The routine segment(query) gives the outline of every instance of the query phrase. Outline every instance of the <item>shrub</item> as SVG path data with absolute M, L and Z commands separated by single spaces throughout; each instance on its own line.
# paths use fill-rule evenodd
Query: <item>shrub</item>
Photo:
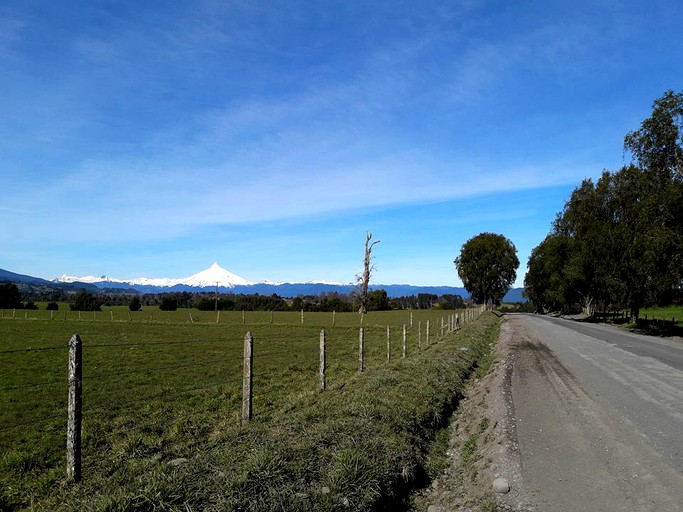
M 140 299 L 138 296 L 134 296 L 131 300 L 129 304 L 129 310 L 132 311 L 140 311 L 142 306 Z

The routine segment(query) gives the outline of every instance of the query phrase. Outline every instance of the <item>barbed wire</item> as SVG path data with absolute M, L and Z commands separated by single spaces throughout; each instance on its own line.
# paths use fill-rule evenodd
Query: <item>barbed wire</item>
M 0 351 L 0 354 L 18 353 L 25 352 L 38 352 L 43 351 L 62 350 L 67 351 L 69 346 L 65 343 L 66 344 L 58 346 L 36 347 L 31 347 L 23 349 L 13 349 Z
M 223 381 L 223 382 L 200 386 L 179 386 L 166 389 L 157 393 L 130 400 L 125 400 L 117 402 L 98 406 L 90 408 L 84 408 L 84 414 L 96 412 L 103 410 L 110 410 L 116 408 L 120 408 L 138 403 L 144 401 L 151 400 L 165 396 L 175 396 L 189 392 L 212 388 L 229 385 L 229 382 Z
M 63 379 L 61 380 L 47 381 L 36 383 L 25 384 L 13 385 L 0 388 L 0 391 L 29 388 L 34 388 L 48 386 L 58 384 L 62 384 L 66 386 L 68 383 L 67 379 Z
M 228 362 L 243 361 L 242 355 L 227 359 L 218 359 L 218 360 L 179 364 L 148 368 L 144 367 L 141 367 L 128 370 L 98 373 L 91 375 L 84 375 L 82 380 L 99 380 L 104 377 L 115 376 L 119 376 L 140 373 L 155 373 L 165 370 L 181 368 L 208 366 L 216 366 Z
M 45 416 L 39 419 L 33 420 L 17 423 L 13 425 L 4 426 L 0 426 L 0 432 L 12 430 L 20 427 L 33 425 L 46 422 L 56 418 L 62 418 L 66 419 L 67 415 L 63 412 L 63 413 Z

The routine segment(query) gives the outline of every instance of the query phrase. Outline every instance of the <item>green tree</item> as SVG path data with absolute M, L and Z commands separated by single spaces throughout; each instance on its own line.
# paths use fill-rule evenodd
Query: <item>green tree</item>
M 388 297 L 386 290 L 381 289 L 370 291 L 367 296 L 367 311 L 384 311 L 390 309 Z
M 478 235 L 468 240 L 462 247 L 460 255 L 454 261 L 460 278 L 475 302 L 499 304 L 504 296 L 510 288 L 516 277 L 516 271 L 519 265 L 516 248 L 513 243 L 502 235 L 487 232 Z
M 129 310 L 132 311 L 140 311 L 142 307 L 142 306 L 140 298 L 136 295 L 130 300 L 129 306 Z
M 173 296 L 167 296 L 162 297 L 159 307 L 160 310 L 165 311 L 176 311 L 178 307 L 177 297 Z
M 100 311 L 101 309 L 100 301 L 94 295 L 90 293 L 85 290 L 82 290 L 76 295 L 72 304 L 70 304 L 70 309 L 73 311 Z
M 20 292 L 16 284 L 12 283 L 4 283 L 0 285 L 0 308 L 5 309 L 17 309 L 22 307 L 21 296 Z

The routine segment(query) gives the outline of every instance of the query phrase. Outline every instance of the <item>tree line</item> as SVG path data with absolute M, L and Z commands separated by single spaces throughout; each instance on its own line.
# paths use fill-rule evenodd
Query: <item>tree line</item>
M 176 310 L 180 308 L 195 308 L 205 311 L 271 311 L 344 312 L 359 311 L 360 300 L 357 293 L 343 294 L 336 292 L 324 293 L 287 299 L 274 294 L 270 295 L 221 293 L 217 295 L 199 292 L 173 292 L 158 294 L 134 294 L 126 293 L 116 294 L 110 293 L 94 294 L 84 289 L 76 293 L 64 294 L 57 296 L 50 295 L 47 309 L 58 309 L 57 301 L 67 302 L 72 311 L 100 311 L 102 306 L 128 306 L 131 311 L 138 311 L 147 306 L 154 306 L 167 311 Z M 379 311 L 397 309 L 459 309 L 465 307 L 465 300 L 458 295 L 452 294 L 437 295 L 423 293 L 413 296 L 390 298 L 384 289 L 367 291 L 366 306 L 368 311 Z M 38 309 L 30 297 L 22 295 L 16 284 L 12 283 L 0 284 L 0 309 Z
M 683 138 L 683 92 L 668 91 L 654 102 L 651 115 L 641 123 L 640 128 L 627 134 L 624 140 L 624 154 L 631 156 L 631 162 L 615 172 L 605 171 L 596 182 L 586 178 L 573 192 L 561 212 L 557 216 L 548 235 L 531 253 L 525 283 L 525 295 L 540 312 L 556 311 L 569 312 L 580 310 L 591 316 L 598 308 L 606 309 L 611 307 L 628 308 L 632 322 L 637 321 L 641 307 L 653 305 L 666 305 L 681 300 L 683 287 Z

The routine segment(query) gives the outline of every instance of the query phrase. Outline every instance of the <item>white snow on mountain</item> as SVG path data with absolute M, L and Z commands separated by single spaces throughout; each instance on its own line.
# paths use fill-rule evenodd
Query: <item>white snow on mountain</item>
M 127 283 L 131 285 L 145 285 L 163 287 L 171 287 L 177 285 L 183 285 L 195 287 L 215 287 L 230 288 L 241 285 L 249 285 L 253 283 L 239 276 L 230 272 L 214 262 L 210 267 L 205 270 L 185 278 L 176 279 L 162 278 L 146 278 L 144 277 L 126 280 L 112 278 L 104 275 L 99 277 L 95 276 L 86 276 L 80 277 L 65 275 L 52 280 L 56 282 L 72 283 L 74 282 L 93 283 L 109 282 L 116 283 Z
M 76 282 L 87 283 L 109 282 L 124 283 L 127 281 L 115 279 L 104 275 L 102 276 L 84 276 L 80 277 L 76 276 L 71 276 L 65 274 L 61 276 L 52 280 L 53 282 L 72 283 Z
M 252 283 L 241 277 L 236 275 L 221 267 L 215 261 L 209 268 L 193 275 L 183 280 L 181 284 L 189 286 L 204 287 L 216 286 L 225 287 L 233 287 L 237 285 L 250 285 Z

